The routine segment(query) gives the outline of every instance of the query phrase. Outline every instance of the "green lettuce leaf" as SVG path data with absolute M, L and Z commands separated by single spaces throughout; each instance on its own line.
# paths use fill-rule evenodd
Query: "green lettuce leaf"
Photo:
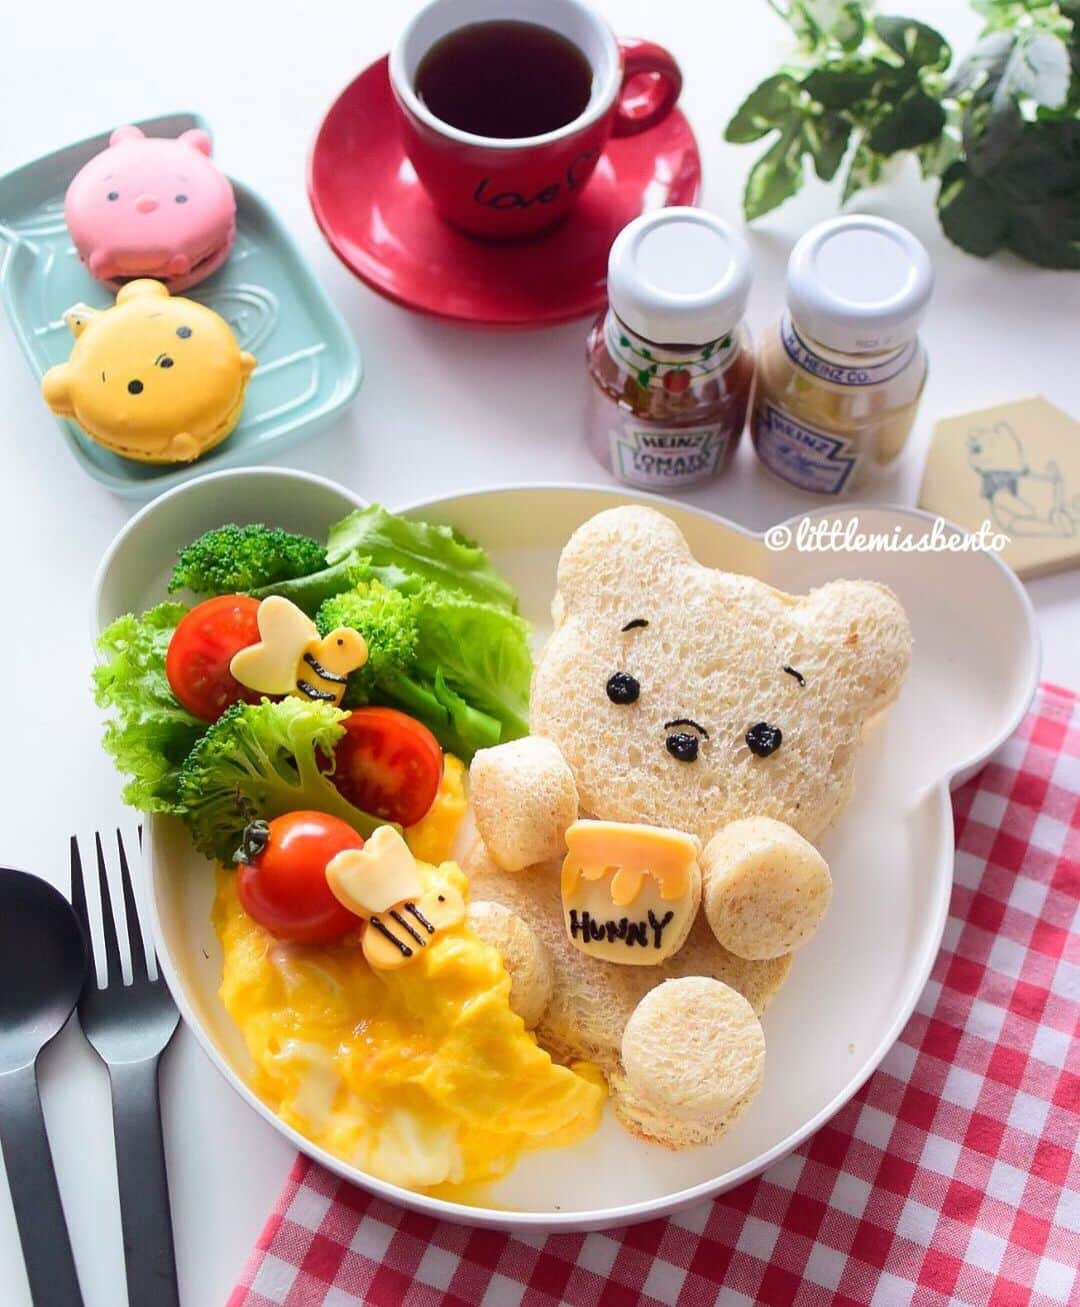
M 136 618 L 132 613 L 118 618 L 100 636 L 97 647 L 103 661 L 92 672 L 96 704 L 107 713 L 103 742 L 120 772 L 130 777 L 123 790 L 125 802 L 144 811 L 177 812 L 183 810 L 176 793 L 180 767 L 208 725 L 188 712 L 175 700 L 165 674 L 165 659 L 174 628 L 189 609 L 181 603 L 163 603 Z
M 516 596 L 514 590 L 493 568 L 484 550 L 451 527 L 411 520 L 390 513 L 379 505 L 354 512 L 330 529 L 327 546 L 328 563 L 332 565 L 346 559 L 350 554 L 366 558 L 378 568 L 397 567 L 405 573 L 432 581 L 442 587 L 459 590 L 485 603 L 516 612 Z

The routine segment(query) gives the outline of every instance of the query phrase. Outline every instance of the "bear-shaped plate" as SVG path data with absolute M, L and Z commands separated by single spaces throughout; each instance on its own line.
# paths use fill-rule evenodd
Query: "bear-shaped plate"
M 835 878 L 832 904 L 819 932 L 795 957 L 789 977 L 763 1015 L 767 1051 L 763 1090 L 730 1131 L 715 1145 L 677 1152 L 634 1139 L 607 1113 L 598 1132 L 572 1149 L 534 1152 L 492 1189 L 458 1204 L 418 1195 L 381 1182 L 315 1147 L 277 1118 L 248 1088 L 244 1045 L 218 998 L 222 955 L 209 918 L 214 879 L 175 818 L 151 819 L 148 875 L 161 964 L 187 1023 L 232 1087 L 298 1148 L 353 1182 L 394 1201 L 448 1219 L 490 1227 L 541 1230 L 599 1229 L 666 1214 L 731 1188 L 789 1153 L 851 1098 L 899 1036 L 926 983 L 944 931 L 952 882 L 954 839 L 949 789 L 973 772 L 1019 724 L 1037 685 L 1039 658 L 1033 612 L 1020 584 L 992 554 L 978 552 L 840 553 L 769 549 L 763 537 L 697 510 L 629 491 L 550 486 L 487 491 L 408 506 L 412 515 L 453 525 L 482 543 L 516 589 L 540 647 L 548 634 L 556 567 L 562 547 L 580 524 L 604 509 L 628 502 L 650 503 L 678 523 L 699 562 L 756 576 L 794 594 L 842 577 L 882 581 L 894 589 L 909 615 L 914 635 L 913 662 L 899 701 L 870 732 L 856 764 L 854 798 L 820 843 Z M 315 535 L 363 500 L 343 486 L 288 470 L 262 468 L 220 473 L 183 486 L 142 510 L 119 535 L 99 569 L 92 620 L 96 631 L 121 612 L 144 609 L 162 598 L 175 550 L 201 531 L 224 521 L 267 520 Z M 856 516 L 864 532 L 929 536 L 935 519 L 909 508 L 830 508 L 824 511 L 842 522 Z
M 127 459 L 94 442 L 71 419 L 56 419 L 65 441 L 87 473 L 121 496 L 146 499 L 209 471 L 260 462 L 327 427 L 354 397 L 361 379 L 361 360 L 349 329 L 272 209 L 254 191 L 232 178 L 237 206 L 237 237 L 227 260 L 211 277 L 182 294 L 211 308 L 227 320 L 242 349 L 256 356 L 257 367 L 250 380 L 240 421 L 226 440 L 192 463 L 152 464 Z M 112 306 L 115 294 L 81 264 L 64 220 L 64 196 L 69 183 L 83 165 L 107 146 L 110 133 L 106 132 L 49 154 L 0 177 L 0 292 L 18 342 L 37 377 L 69 358 L 73 341 L 62 315 L 80 302 L 99 309 Z M 174 138 L 191 129 L 208 130 L 204 119 L 192 113 L 175 113 L 138 122 L 145 135 Z

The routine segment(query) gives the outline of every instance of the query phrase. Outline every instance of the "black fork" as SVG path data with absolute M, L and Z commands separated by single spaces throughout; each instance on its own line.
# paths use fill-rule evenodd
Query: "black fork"
M 111 874 L 100 834 L 95 835 L 98 892 L 102 924 L 103 958 L 94 952 L 83 867 L 77 839 L 71 838 L 71 902 L 82 923 L 92 964 L 79 1004 L 79 1015 L 84 1034 L 108 1068 L 111 1086 L 118 1178 L 129 1307 L 179 1307 L 170 1210 L 158 1095 L 158 1063 L 178 1025 L 178 1012 L 154 962 L 154 975 L 149 969 L 154 947 L 147 945 L 140 922 L 128 859 L 120 830 L 116 831 L 116 852 L 131 963 L 131 981 L 124 983 L 120 946 L 109 887 L 117 878 L 116 865 Z M 98 984 L 98 962 L 104 963 L 105 983 Z

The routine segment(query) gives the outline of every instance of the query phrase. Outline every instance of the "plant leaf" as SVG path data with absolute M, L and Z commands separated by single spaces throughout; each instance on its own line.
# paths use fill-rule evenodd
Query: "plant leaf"
M 1038 105 L 1053 109 L 1062 106 L 1068 93 L 1070 73 L 1069 52 L 1064 42 L 1057 36 L 1044 31 L 1026 30 L 1019 34 L 1005 68 L 995 96 L 1031 97 Z
M 883 166 L 882 158 L 870 150 L 865 140 L 860 140 L 852 156 L 845 179 L 841 200 L 842 205 L 858 192 L 871 186 L 879 180 Z
M 937 204 L 943 227 L 950 239 L 974 254 L 985 255 L 1004 245 L 1029 262 L 1048 267 L 1080 269 L 1080 119 L 1025 122 L 1016 147 L 1004 158 L 1000 166 L 986 175 L 978 175 L 964 162 L 954 163 L 944 174 Z
M 975 85 L 973 98 L 964 119 L 965 150 L 972 170 L 981 175 L 993 170 L 1016 145 L 1025 129 L 1020 100 L 1029 99 L 1049 109 L 1060 107 L 1067 97 L 1070 75 L 1069 52 L 1059 37 L 1033 29 L 1025 29 L 1010 37 L 1005 33 L 991 34 L 1006 39 L 997 41 L 981 60 L 982 80 Z
M 941 71 L 948 67 L 952 57 L 951 47 L 935 29 L 910 18 L 882 15 L 873 19 L 874 30 L 883 43 L 896 53 L 907 63 L 919 68 Z
M 976 88 L 988 80 L 997 81 L 1012 48 L 1015 38 L 1012 33 L 1001 31 L 992 31 L 983 36 L 961 62 L 943 91 L 946 98 L 957 98 L 965 92 Z
M 851 127 L 847 120 L 838 114 L 828 113 L 820 117 L 808 118 L 803 121 L 803 137 L 805 148 L 812 156 L 817 176 L 824 181 L 829 181 L 836 175 L 849 143 Z
M 869 96 L 880 77 L 883 65 L 880 61 L 866 58 L 859 58 L 823 65 L 811 71 L 802 81 L 801 86 L 809 95 L 826 109 L 835 110 L 844 109 Z
M 784 127 L 800 111 L 796 105 L 801 91 L 798 82 L 788 74 L 779 74 L 765 80 L 746 97 L 727 125 L 724 136 L 727 141 L 734 143 L 748 143 L 759 139 L 776 129 Z
M 792 0 L 788 20 L 795 31 L 804 49 L 815 51 L 827 47 L 831 44 L 839 46 L 842 51 L 852 51 L 858 48 L 865 34 L 864 6 L 857 0 Z
M 940 103 L 921 88 L 917 86 L 910 89 L 888 114 L 875 125 L 868 138 L 868 144 L 873 151 L 885 155 L 927 144 L 939 137 L 945 125 L 945 113 Z
M 943 175 L 937 203 L 940 221 L 947 237 L 955 244 L 978 257 L 986 257 L 1002 246 L 1008 230 L 1008 215 L 989 184 L 970 171 L 965 163 L 957 160 Z
M 787 125 L 776 141 L 754 165 L 749 174 L 743 196 L 744 215 L 749 222 L 776 208 L 800 190 L 803 183 L 803 172 L 801 157 L 804 144 L 800 122 Z

